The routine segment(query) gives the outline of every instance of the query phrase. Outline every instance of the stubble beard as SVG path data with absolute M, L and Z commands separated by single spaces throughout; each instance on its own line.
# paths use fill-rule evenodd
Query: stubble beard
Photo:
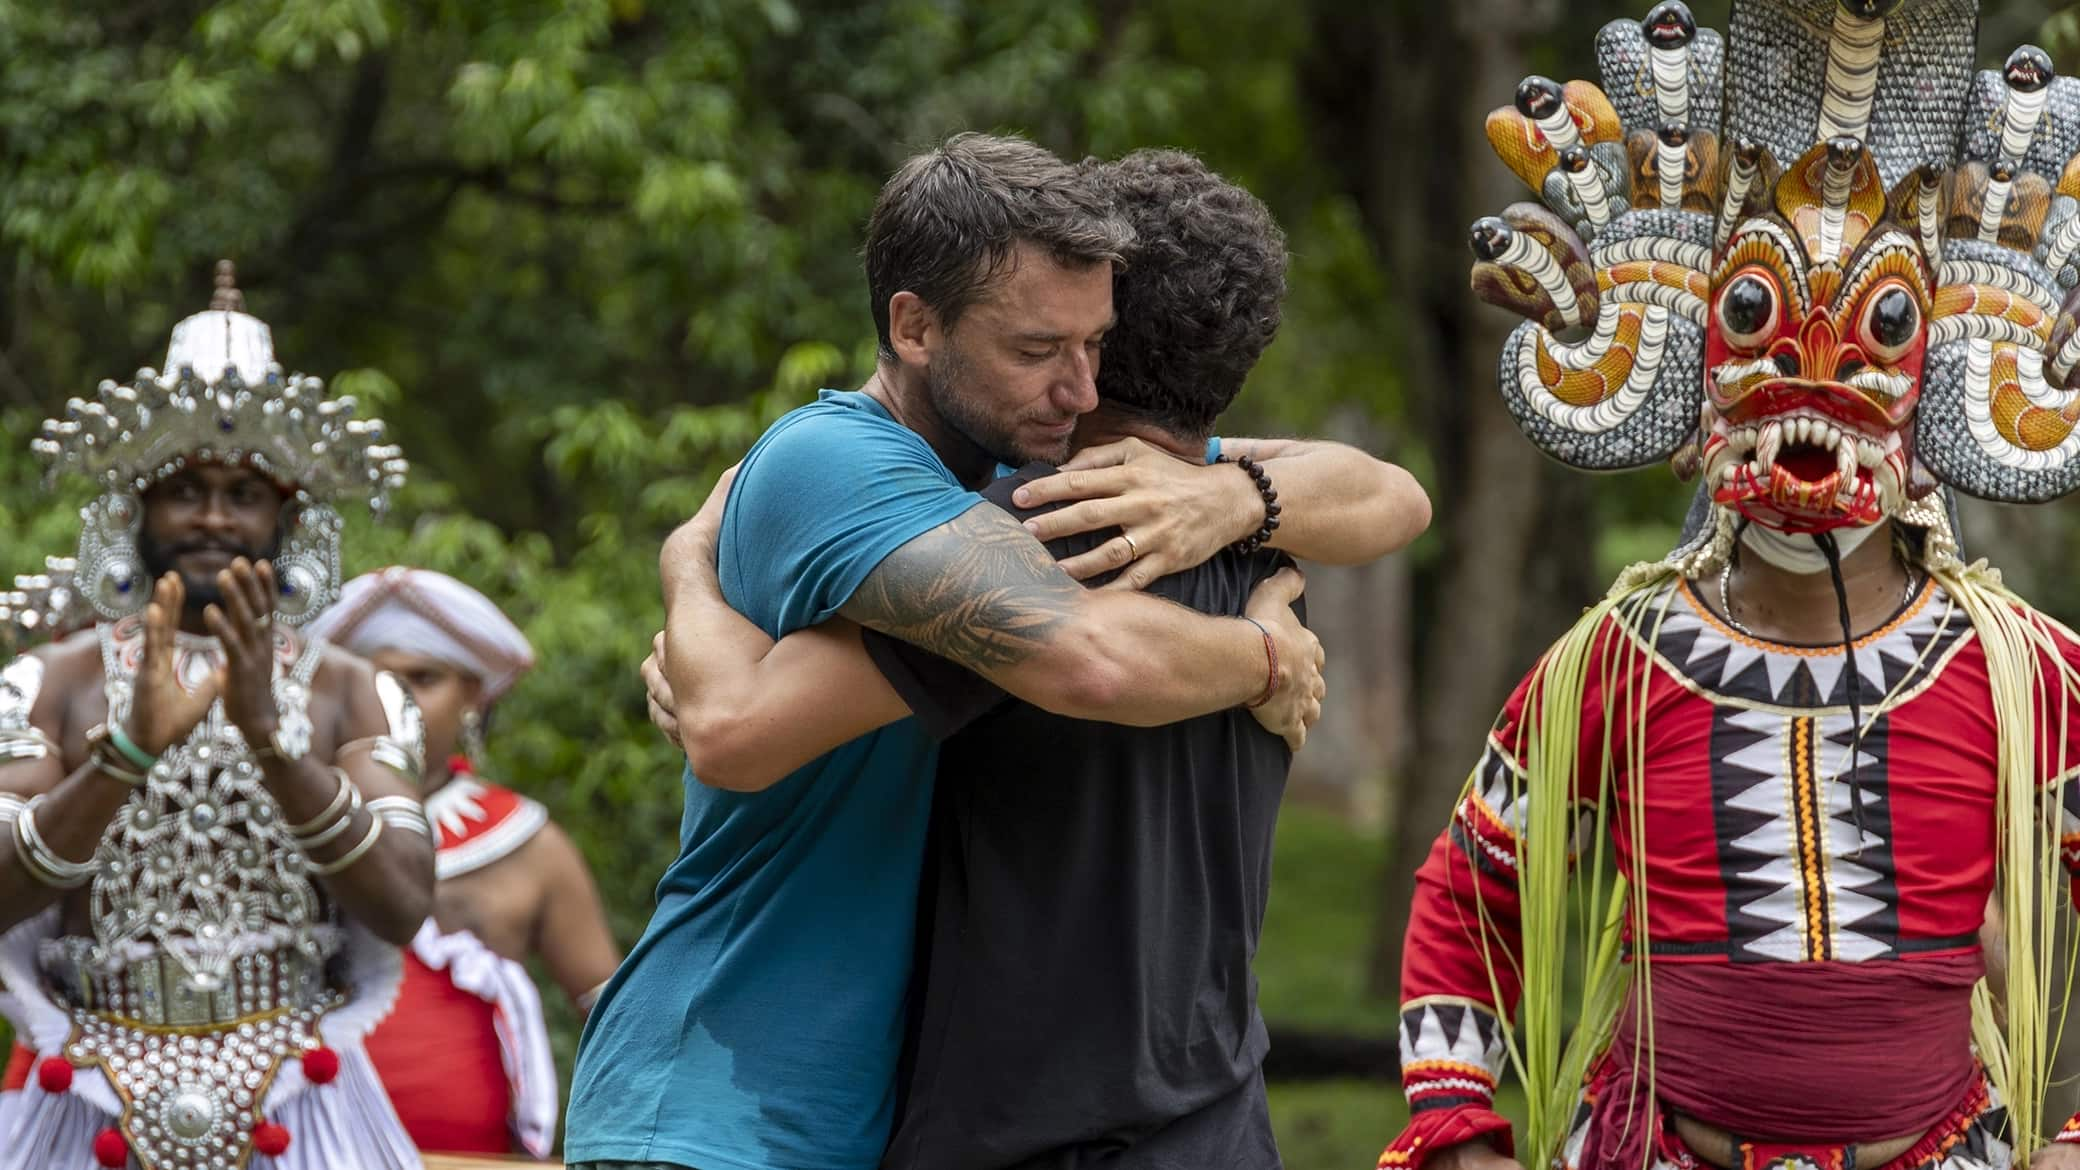
M 967 363 L 950 344 L 926 364 L 925 377 L 928 398 L 941 421 L 998 464 L 1016 468 L 1035 461 L 1058 464 L 1067 458 L 1070 448 L 1070 435 L 1058 441 L 1035 444 L 1020 444 L 1015 422 L 989 416 L 973 386 L 974 380 Z

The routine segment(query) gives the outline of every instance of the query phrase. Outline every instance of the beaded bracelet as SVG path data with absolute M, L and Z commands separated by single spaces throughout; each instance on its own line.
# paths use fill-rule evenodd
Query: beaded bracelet
M 1250 456 L 1244 455 L 1232 461 L 1250 476 L 1265 506 L 1265 518 L 1256 533 L 1230 546 L 1237 552 L 1246 555 L 1253 553 L 1267 544 L 1280 524 L 1281 507 L 1267 471 Z M 1231 462 L 1224 454 L 1218 458 L 1220 462 Z

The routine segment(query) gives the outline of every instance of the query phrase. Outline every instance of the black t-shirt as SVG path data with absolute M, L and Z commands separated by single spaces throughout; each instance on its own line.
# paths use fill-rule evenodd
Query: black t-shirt
M 1155 729 L 1065 719 L 1007 698 L 975 675 L 907 644 L 869 633 L 868 651 L 929 728 L 952 736 L 942 745 L 922 897 L 912 1019 L 897 1128 L 883 1165 L 908 1170 L 990 1170 L 1007 1167 L 1264 1168 L 1278 1166 L 1258 1069 L 1268 1045 L 1251 968 L 1269 887 L 1273 832 L 1290 761 L 1285 745 L 1240 708 Z M 1254 586 L 1288 561 L 1281 554 L 1224 552 L 1197 568 L 1162 579 L 1147 591 L 1206 613 L 1238 616 Z M 1023 519 L 1010 492 L 1052 469 L 1037 464 L 990 486 L 985 497 Z M 1051 545 L 1057 557 L 1094 547 L 1110 534 L 1090 534 Z

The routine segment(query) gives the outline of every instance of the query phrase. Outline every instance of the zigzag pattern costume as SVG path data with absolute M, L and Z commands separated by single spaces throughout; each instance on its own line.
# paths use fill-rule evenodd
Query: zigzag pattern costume
M 2080 486 L 2080 294 L 2080 82 L 2057 78 L 2041 49 L 2018 49 L 2002 72 L 1973 73 L 1977 6 L 1960 0 L 1736 0 L 1724 39 L 1672 2 L 1599 34 L 1603 86 L 1530 78 L 1487 128 L 1498 154 L 1543 198 L 1474 225 L 1476 293 L 1527 317 L 1501 355 L 1501 391 L 1528 438 L 1564 463 L 1601 471 L 1668 460 L 1681 478 L 1701 478 L 1708 508 L 1692 539 L 1664 562 L 1631 569 L 1521 683 L 1492 732 L 1457 812 L 1422 868 L 1405 951 L 1401 1047 L 1412 1120 L 1379 1165 L 1416 1168 L 1441 1147 L 1484 1138 L 1537 1167 L 1691 1170 L 1702 1163 L 1670 1120 L 1681 1115 L 1726 1133 L 1737 1165 L 1851 1169 L 1856 1144 L 1919 1134 L 1888 1166 L 1961 1170 L 2023 1161 L 2045 1136 L 2080 1141 L 2080 1123 L 2044 1124 L 2052 918 L 2080 853 L 2080 815 L 2067 781 L 2080 758 L 2080 639 L 2004 590 L 1995 571 L 1960 561 L 1941 489 L 2007 502 L 2043 502 Z M 1724 568 L 1737 546 L 1891 532 L 1911 583 L 1893 619 L 1853 643 L 1799 648 L 1752 638 L 1707 608 L 1692 583 Z M 1987 988 L 1978 935 L 1990 894 L 2003 906 L 2010 960 L 2001 988 Z M 1532 1115 L 1521 1143 L 1491 1105 L 1505 1068 L 1524 1081 Z M 1561 1020 L 1562 971 L 1580 962 L 1582 1016 Z
M 1579 777 L 1603 775 L 1603 726 L 1646 727 L 1645 775 L 1636 785 L 1620 752 L 1606 808 L 1588 784 L 1571 810 L 1577 833 L 1600 826 L 1614 838 L 1618 871 L 1643 874 L 1645 938 L 1658 975 L 1689 965 L 1866 964 L 1936 988 L 1937 995 L 1892 999 L 1861 1027 L 1910 1029 L 1921 1045 L 1968 1044 L 1979 929 L 1995 876 L 1997 736 L 1985 651 L 1958 602 L 1929 580 L 1893 621 L 1855 644 L 1866 721 L 1852 782 L 1846 766 L 1853 741 L 1845 653 L 1761 643 L 1728 627 L 1679 579 L 1649 591 L 1644 630 L 1607 618 L 1583 687 Z M 1402 1076 L 1415 1118 L 1382 1165 L 1419 1165 L 1424 1148 L 1508 1131 L 1490 1101 L 1505 1060 L 1499 1010 L 1520 998 L 1518 968 L 1499 956 L 1522 954 L 1517 918 L 1528 801 L 1522 756 L 1533 675 L 1514 694 L 1476 768 L 1474 784 L 1422 868 L 1403 974 Z M 1947 1119 L 1961 1155 L 1985 1157 L 1992 1142 L 2005 1142 L 1979 1067 L 1961 1050 L 1947 1082 L 1934 1085 L 1933 1123 L 1967 1101 L 1979 1106 Z M 1703 1100 L 1688 1110 L 1739 1131 L 1740 1102 Z M 1775 1016 L 1770 1025 L 1794 1045 L 1807 1042 L 1816 1020 Z M 1591 1111 L 1578 1104 L 1563 1164 L 1576 1167 Z M 1746 1008 L 1766 1017 L 1781 1010 L 1760 983 Z M 2080 719 L 2073 722 L 2064 756 L 2080 762 Z M 2080 664 L 2080 643 L 2061 641 L 2068 660 Z M 1785 1088 L 1810 1094 L 1811 1081 L 1799 1074 Z M 1829 1063 L 1824 1047 L 1807 1053 L 1816 1068 Z M 1832 1097 L 1814 1103 L 1821 1114 L 1837 1107 Z M 1613 831 L 1637 823 L 1641 838 Z M 1722 1087 L 1744 1081 L 1721 1071 Z

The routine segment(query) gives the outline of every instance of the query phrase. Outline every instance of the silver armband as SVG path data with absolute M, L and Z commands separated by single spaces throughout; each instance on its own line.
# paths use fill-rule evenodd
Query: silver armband
M 332 773 L 339 782 L 334 797 L 318 815 L 300 825 L 288 826 L 288 832 L 299 848 L 307 852 L 323 845 L 342 834 L 363 806 L 360 791 L 342 769 L 333 768 Z
M 428 840 L 432 840 L 432 831 L 422 803 L 410 796 L 394 795 L 368 800 L 364 807 L 391 827 L 410 832 Z
M 41 690 L 45 667 L 41 659 L 26 654 L 16 658 L 0 671 L 0 764 L 41 759 L 56 753 L 56 747 L 44 733 L 30 722 L 30 716 Z
M 352 866 L 370 851 L 381 835 L 386 823 L 381 817 L 371 816 L 368 828 L 360 841 L 335 860 L 327 863 L 312 863 L 311 872 L 319 876 L 333 876 Z
M 405 686 L 391 673 L 378 671 L 375 683 L 386 721 L 386 732 L 367 741 L 374 762 L 396 771 L 418 785 L 424 775 L 424 723 L 422 714 Z
M 45 842 L 36 826 L 35 814 L 46 798 L 39 795 L 25 802 L 16 813 L 13 828 L 18 857 L 31 876 L 44 885 L 60 889 L 72 889 L 86 884 L 99 869 L 97 860 L 91 857 L 83 862 L 70 861 L 60 855 Z

